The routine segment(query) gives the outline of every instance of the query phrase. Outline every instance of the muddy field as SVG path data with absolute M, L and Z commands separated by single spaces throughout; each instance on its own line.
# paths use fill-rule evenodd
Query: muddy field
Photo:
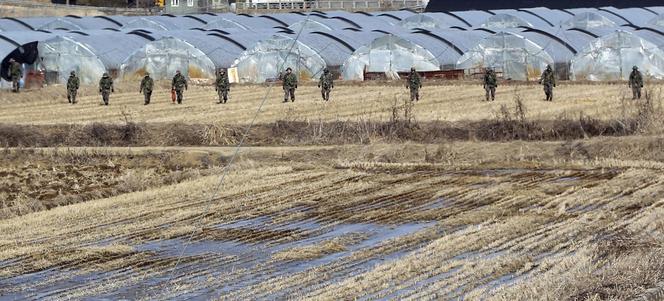
M 385 300 L 655 300 L 664 297 L 664 144 L 660 98 L 625 106 L 620 118 L 602 113 L 591 119 L 543 118 L 538 87 L 524 89 L 524 100 L 506 99 L 502 116 L 467 115 L 459 120 L 440 119 L 447 130 L 435 126 L 429 111 L 438 100 L 416 104 L 413 111 L 401 105 L 393 117 L 340 126 L 336 121 L 271 120 L 267 113 L 230 168 L 226 169 L 246 124 L 212 121 L 206 115 L 179 115 L 165 103 L 158 122 L 135 122 L 137 135 L 125 140 L 128 120 L 113 122 L 115 115 L 99 115 L 104 123 L 88 123 L 102 108 L 90 105 L 70 115 L 31 115 L 31 123 L 5 116 L 0 137 L 8 147 L 0 151 L 0 300 L 211 300 Z M 448 130 L 474 124 L 473 133 L 449 137 Z M 607 89 L 592 90 L 587 86 L 569 86 L 600 98 Z M 60 110 L 55 104 L 37 100 L 33 105 Z M 5 141 L 40 141 L 45 143 L 10 144 Z M 258 94 L 240 87 L 250 100 Z M 127 94 L 126 105 L 139 98 Z M 431 88 L 446 92 L 449 84 Z M 176 128 L 184 141 L 173 139 Z M 316 103 L 293 107 L 300 111 Z M 483 133 L 495 133 L 494 138 L 482 138 Z M 519 100 L 527 113 L 519 114 Z M 239 117 L 243 111 L 227 107 Z M 351 113 L 335 107 L 343 117 Z M 242 106 L 257 105 L 255 98 Z
M 214 158 L 207 154 L 167 152 L 156 152 L 127 155 L 110 153 L 103 149 L 73 151 L 68 149 L 63 150 L 33 149 L 5 149 L 0 160 L 0 219 L 11 217 L 85 201 L 104 198 L 135 191 L 139 191 L 175 183 L 209 174 L 216 168 L 224 164 L 225 157 L 221 156 Z

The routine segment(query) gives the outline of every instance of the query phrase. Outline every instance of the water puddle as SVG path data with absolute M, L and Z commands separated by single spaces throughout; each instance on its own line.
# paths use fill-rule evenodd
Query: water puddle
M 191 295 L 183 296 L 189 299 L 206 299 L 218 297 L 265 281 L 272 278 L 308 271 L 337 262 L 352 261 L 352 255 L 356 252 L 379 247 L 401 237 L 413 234 L 436 224 L 435 222 L 398 224 L 391 225 L 371 223 L 350 223 L 324 224 L 311 220 L 303 220 L 282 224 L 274 223 L 271 217 L 259 217 L 226 223 L 215 226 L 217 230 L 231 229 L 278 230 L 294 230 L 310 233 L 299 240 L 283 242 L 262 242 L 250 243 L 222 240 L 196 240 L 189 242 L 185 238 L 181 238 L 144 242 L 132 246 L 136 252 L 147 252 L 160 259 L 172 259 L 181 255 L 194 260 L 182 265 L 174 278 L 191 273 L 210 270 L 205 276 L 190 278 L 183 281 L 196 287 Z M 0 299 L 7 298 L 14 300 L 54 297 L 67 293 L 67 288 L 80 287 L 96 283 L 100 286 L 109 284 L 119 278 L 126 282 L 119 281 L 118 286 L 109 291 L 98 293 L 88 300 L 116 300 L 140 298 L 145 293 L 157 288 L 167 280 L 164 275 L 149 275 L 145 278 L 135 279 L 141 275 L 139 270 L 129 269 L 99 272 L 86 272 L 79 270 L 47 270 L 6 279 L 0 284 Z M 312 259 L 276 260 L 273 256 L 280 252 L 287 252 L 292 249 L 312 247 L 328 241 L 349 236 L 354 237 L 341 251 L 335 250 Z M 398 249 L 387 251 L 379 256 L 350 265 L 348 269 L 336 270 L 330 277 L 336 282 L 371 270 L 379 264 L 405 256 L 412 250 Z M 205 287 L 208 276 L 221 281 L 216 288 Z M 289 293 L 285 291 L 276 293 L 274 297 L 285 296 Z M 0 263 L 7 266 L 12 261 L 4 261 Z M 228 263 L 224 263 L 225 258 L 229 258 Z M 102 241 L 102 245 L 110 242 Z

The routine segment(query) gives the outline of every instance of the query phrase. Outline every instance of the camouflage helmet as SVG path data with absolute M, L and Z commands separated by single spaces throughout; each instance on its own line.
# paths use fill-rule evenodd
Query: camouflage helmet
M 323 72 L 327 74 L 328 72 L 329 74 L 329 70 L 327 67 L 323 69 Z
M 411 72 L 412 72 L 416 71 L 415 67 L 412 67 L 410 68 Z
M 105 77 L 109 77 L 108 73 L 104 72 L 106 73 L 103 73 L 102 77 L 107 78 Z
M 145 72 L 145 77 L 149 77 L 150 75 L 150 73 L 149 72 Z
M 289 67 L 285 70 L 287 71 L 291 71 L 293 70 Z
M 75 74 L 75 71 L 71 71 L 70 74 L 72 76 L 76 75 Z
M 548 67 L 545 69 L 550 70 L 552 69 L 552 68 L 550 64 L 546 66 Z
M 637 66 L 633 66 L 633 70 L 638 70 L 638 67 Z
M 176 70 L 176 74 L 180 74 L 181 73 L 180 70 Z
M 224 69 L 220 69 L 219 72 L 221 74 L 225 74 L 226 72 L 226 70 Z

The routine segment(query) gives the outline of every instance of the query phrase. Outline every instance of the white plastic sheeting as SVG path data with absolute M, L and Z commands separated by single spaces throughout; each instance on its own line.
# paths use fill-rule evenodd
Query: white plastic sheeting
M 179 28 L 169 23 L 163 22 L 156 20 L 145 18 L 139 18 L 128 22 L 127 24 L 122 27 L 123 30 L 138 29 L 148 29 L 152 30 L 161 31 L 174 30 Z
M 128 57 L 121 65 L 121 78 L 139 78 L 143 76 L 145 72 L 149 72 L 154 79 L 168 79 L 172 78 L 177 70 L 180 70 L 183 75 L 190 78 L 214 78 L 215 70 L 215 66 L 211 59 L 204 54 L 201 50 L 186 42 L 177 38 L 171 37 L 167 37 L 148 43 Z
M 39 29 L 46 30 L 83 30 L 84 28 L 80 26 L 69 20 L 62 18 L 57 18 L 50 22 L 43 25 L 39 27 Z
M 245 26 L 233 20 L 225 18 L 220 18 L 210 22 L 202 28 L 209 29 L 234 29 L 247 30 L 249 29 Z
M 318 74 L 326 67 L 326 63 L 318 53 L 306 45 L 289 37 L 278 35 L 274 35 L 269 38 L 260 41 L 251 48 L 243 52 L 237 60 L 233 63 L 233 67 L 237 67 L 240 82 L 245 83 L 258 83 L 278 78 L 280 73 L 290 67 L 300 80 L 307 80 Z
M 606 80 L 627 80 L 631 71 L 633 66 L 638 66 L 641 72 L 648 77 L 660 79 L 664 78 L 664 52 L 654 44 L 641 38 L 630 32 L 620 30 L 608 35 L 595 40 L 576 56 L 571 60 L 571 76 L 573 80 L 591 80 L 595 81 Z
M 320 22 L 314 20 L 308 19 L 304 19 L 306 20 L 299 21 L 288 26 L 288 28 L 295 32 L 299 32 L 301 31 L 305 32 L 320 31 L 332 31 L 332 28 Z
M 107 71 L 103 63 L 93 50 L 83 44 L 66 37 L 57 36 L 46 41 L 38 43 L 38 48 L 39 54 L 42 59 L 40 63 L 41 67 L 48 72 L 57 72 L 58 77 L 58 81 L 62 83 L 66 82 L 71 71 L 75 71 L 79 77 L 82 84 L 92 84 L 98 81 L 102 74 Z
M 522 26 L 527 27 L 531 27 L 533 25 L 515 16 L 510 15 L 506 14 L 497 14 L 488 18 L 484 23 L 479 26 L 485 28 L 497 30 L 504 29 L 513 28 L 517 28 Z
M 464 69 L 487 67 L 501 68 L 503 71 L 503 77 L 515 80 L 526 80 L 538 78 L 547 65 L 554 63 L 553 58 L 538 45 L 522 36 L 516 34 L 504 32 L 500 32 L 487 37 L 476 46 L 471 49 L 462 56 L 457 63 L 457 68 Z
M 575 28 L 589 30 L 587 29 L 610 28 L 614 28 L 618 26 L 617 24 L 606 17 L 594 12 L 584 12 L 574 16 L 562 24 L 563 27 L 568 28 Z
M 363 80 L 365 68 L 368 72 L 382 72 L 386 73 L 403 72 L 410 70 L 411 67 L 415 67 L 419 71 L 433 71 L 440 70 L 440 63 L 431 52 L 420 46 L 410 41 L 390 34 L 373 40 L 370 44 L 358 48 L 342 66 L 342 78 L 345 80 Z
M 428 15 L 422 14 L 418 14 L 407 17 L 399 22 L 398 21 L 398 25 L 405 28 L 410 29 L 420 28 L 421 29 L 437 29 L 442 28 L 439 21 Z
M 662 28 L 664 28 L 664 14 L 659 14 L 661 15 L 657 16 L 649 21 L 648 24 L 654 26 Z

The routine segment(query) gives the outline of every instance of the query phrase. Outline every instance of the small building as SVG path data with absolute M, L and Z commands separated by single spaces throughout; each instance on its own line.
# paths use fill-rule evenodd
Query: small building
M 222 9 L 228 7 L 228 0 L 164 0 L 164 13 L 172 14 L 176 15 L 201 13 L 213 11 Z
M 165 0 L 164 7 L 164 13 L 173 14 L 175 15 L 180 14 L 190 14 L 197 13 L 201 11 L 200 0 Z

